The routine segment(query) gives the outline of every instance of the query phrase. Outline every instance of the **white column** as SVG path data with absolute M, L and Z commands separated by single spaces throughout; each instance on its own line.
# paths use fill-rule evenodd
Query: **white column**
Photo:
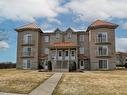
M 56 47 L 56 57 L 55 64 L 55 68 L 56 70 L 56 66 L 58 58 L 58 52 Z
M 69 55 L 68 64 L 68 70 L 69 70 L 70 58 L 70 48 L 68 48 L 68 57 Z
M 76 56 L 75 54 L 76 58 L 76 71 L 78 68 L 78 49 L 76 47 Z

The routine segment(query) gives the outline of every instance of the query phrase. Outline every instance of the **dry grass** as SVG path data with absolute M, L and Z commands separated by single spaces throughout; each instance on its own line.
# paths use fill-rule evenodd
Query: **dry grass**
M 127 71 L 123 71 L 117 70 L 119 71 L 94 71 L 82 73 L 65 73 L 62 78 L 59 84 L 54 92 L 54 95 L 127 95 Z
M 29 70 L 23 70 L 7 69 L 0 69 L 0 92 L 4 92 L 19 93 L 23 93 L 23 94 L 31 92 L 34 88 L 35 88 L 41 83 L 51 76 L 54 73 L 44 72 L 40 72 Z

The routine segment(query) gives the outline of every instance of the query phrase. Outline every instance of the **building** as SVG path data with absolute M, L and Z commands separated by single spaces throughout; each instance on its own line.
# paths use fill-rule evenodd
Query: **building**
M 116 65 L 123 66 L 127 63 L 127 53 L 125 52 L 116 52 Z
M 16 30 L 18 34 L 17 41 L 17 68 L 22 69 L 37 69 L 41 66 L 45 69 L 49 69 L 49 68 L 53 71 L 63 71 L 84 70 L 107 70 L 114 69 L 115 67 L 115 30 L 118 26 L 118 25 L 100 20 L 98 20 L 94 22 L 86 29 L 88 30 L 77 31 L 70 28 L 66 29 L 68 30 L 63 31 L 57 28 L 56 30 L 49 33 L 46 33 L 42 30 L 34 23 L 29 24 L 16 29 L 14 30 Z

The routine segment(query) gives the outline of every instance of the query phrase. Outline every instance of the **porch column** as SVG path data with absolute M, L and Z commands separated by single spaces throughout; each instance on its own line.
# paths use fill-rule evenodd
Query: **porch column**
M 48 60 L 50 60 L 50 50 L 49 48 Z
M 70 48 L 68 48 L 68 57 L 69 55 L 68 62 L 68 70 L 69 72 L 69 68 L 70 60 Z
M 58 55 L 58 51 L 56 47 L 56 53 L 55 57 L 56 55 L 55 65 L 55 69 L 57 69 L 57 65 Z
M 76 47 L 76 56 L 75 54 L 76 58 L 76 71 L 78 68 L 78 49 Z

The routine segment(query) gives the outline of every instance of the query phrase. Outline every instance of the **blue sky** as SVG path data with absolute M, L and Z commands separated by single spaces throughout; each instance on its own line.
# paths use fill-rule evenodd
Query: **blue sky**
M 116 31 L 116 50 L 119 51 L 127 51 L 127 0 L 0 0 L 0 32 L 3 36 L 5 33 L 8 38 L 8 40 L 6 40 L 0 41 L 0 62 L 6 61 L 10 61 L 15 62 L 16 60 L 16 45 L 17 33 L 13 30 L 16 28 L 25 24 L 32 23 L 30 22 L 35 22 L 41 27 L 43 31 L 49 31 L 53 30 L 58 27 L 62 30 L 66 30 L 69 27 L 71 27 L 78 30 L 86 30 L 87 27 L 94 21 L 98 19 L 104 20 L 107 21 L 118 24 L 119 26 Z

